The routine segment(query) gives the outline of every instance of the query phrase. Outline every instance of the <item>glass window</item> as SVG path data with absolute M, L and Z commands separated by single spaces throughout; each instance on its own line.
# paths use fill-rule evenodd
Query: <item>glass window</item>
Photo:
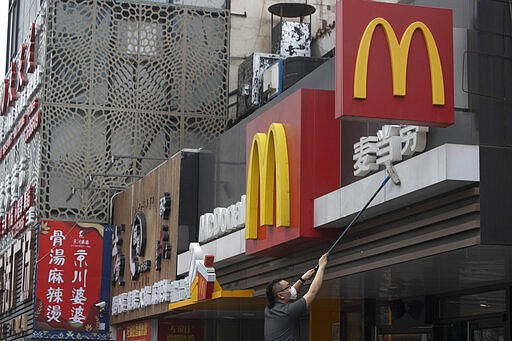
M 439 306 L 441 319 L 456 318 L 489 314 L 496 313 L 501 313 L 506 311 L 506 294 L 505 290 L 497 290 L 488 292 L 445 298 L 441 299 Z
M 505 334 L 505 330 L 504 327 L 497 327 L 495 328 L 490 328 L 474 329 L 473 332 L 473 341 L 504 341 Z
M 410 333 L 406 334 L 382 334 L 378 335 L 377 340 L 378 341 L 385 341 L 389 340 L 398 341 L 431 341 L 432 339 L 430 334 L 424 333 Z
M 9 26 L 8 30 L 10 35 L 7 37 L 8 41 L 8 53 L 6 61 L 8 65 L 7 68 L 11 67 L 10 66 L 9 61 L 16 55 L 19 41 L 18 37 L 19 15 L 19 0 L 11 0 L 9 6 Z

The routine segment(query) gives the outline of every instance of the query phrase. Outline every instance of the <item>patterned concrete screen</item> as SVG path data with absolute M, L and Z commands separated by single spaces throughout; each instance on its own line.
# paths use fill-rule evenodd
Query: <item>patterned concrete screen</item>
M 39 210 L 43 218 L 104 222 L 108 220 L 109 199 L 113 188 L 124 187 L 138 176 L 143 175 L 163 161 L 148 158 L 168 158 L 182 148 L 202 147 L 225 129 L 227 110 L 228 34 L 229 14 L 227 10 L 174 5 L 154 2 L 115 2 L 95 0 L 84 1 L 76 0 L 62 1 L 50 0 L 47 10 L 43 90 L 43 117 L 41 135 L 41 162 Z M 136 158 L 120 158 L 111 164 L 112 155 L 128 155 Z M 93 175 L 103 173 L 129 176 L 115 176 Z

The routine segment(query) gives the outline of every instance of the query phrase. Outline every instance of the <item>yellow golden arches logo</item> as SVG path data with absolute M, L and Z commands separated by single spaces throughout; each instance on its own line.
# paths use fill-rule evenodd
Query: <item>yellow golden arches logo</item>
M 393 87 L 393 95 L 398 96 L 405 96 L 406 92 L 406 84 L 407 66 L 409 51 L 413 34 L 418 28 L 422 33 L 427 47 L 430 69 L 432 92 L 432 101 L 433 105 L 444 105 L 445 103 L 443 74 L 439 54 L 435 40 L 429 28 L 423 23 L 418 21 L 410 24 L 405 31 L 399 44 L 396 34 L 389 22 L 382 18 L 374 18 L 367 26 L 364 32 L 360 43 L 356 60 L 354 79 L 354 98 L 365 99 L 366 95 L 367 71 L 370 46 L 375 28 L 379 25 L 383 27 L 388 44 L 391 60 Z
M 260 214 L 260 225 L 290 226 L 290 200 L 288 155 L 285 131 L 284 126 L 278 123 L 271 123 L 267 134 L 261 133 L 255 133 L 252 143 L 249 158 L 246 192 L 246 239 L 257 239 L 258 227 L 258 213 Z M 276 210 L 276 220 L 274 225 L 274 192 L 275 190 Z M 258 203 L 260 208 L 258 212 Z

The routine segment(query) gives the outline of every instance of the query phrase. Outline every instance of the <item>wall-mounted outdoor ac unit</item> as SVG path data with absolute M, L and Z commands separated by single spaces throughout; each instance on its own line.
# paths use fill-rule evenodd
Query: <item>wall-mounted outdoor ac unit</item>
M 248 115 L 261 105 L 261 98 L 263 74 L 266 69 L 276 62 L 282 59 L 282 57 L 278 55 L 265 53 L 254 53 L 243 61 L 240 65 L 238 71 L 238 83 L 237 106 L 237 120 L 247 116 Z
M 309 57 L 288 57 L 288 58 L 280 60 L 265 70 L 263 74 L 261 100 L 262 98 L 262 104 L 267 102 L 292 86 L 327 60 L 326 59 Z
M 183 5 L 187 5 L 201 7 L 209 8 L 226 9 L 226 0 L 171 0 L 171 3 L 176 4 Z M 161 2 L 165 2 L 167 1 L 163 1 Z

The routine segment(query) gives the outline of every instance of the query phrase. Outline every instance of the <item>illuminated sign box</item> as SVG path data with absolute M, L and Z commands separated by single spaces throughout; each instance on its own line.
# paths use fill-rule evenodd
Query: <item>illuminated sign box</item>
M 452 10 L 364 1 L 346 0 L 337 3 L 336 24 L 336 118 L 362 119 L 373 118 L 394 123 L 413 124 L 444 127 L 454 123 L 453 45 Z
M 286 98 L 247 124 L 246 133 L 246 155 L 248 172 L 246 198 L 246 255 L 281 256 L 324 239 L 336 236 L 331 231 L 316 231 L 313 226 L 313 199 L 336 189 L 340 186 L 340 133 L 341 123 L 334 119 L 334 91 L 301 89 Z

